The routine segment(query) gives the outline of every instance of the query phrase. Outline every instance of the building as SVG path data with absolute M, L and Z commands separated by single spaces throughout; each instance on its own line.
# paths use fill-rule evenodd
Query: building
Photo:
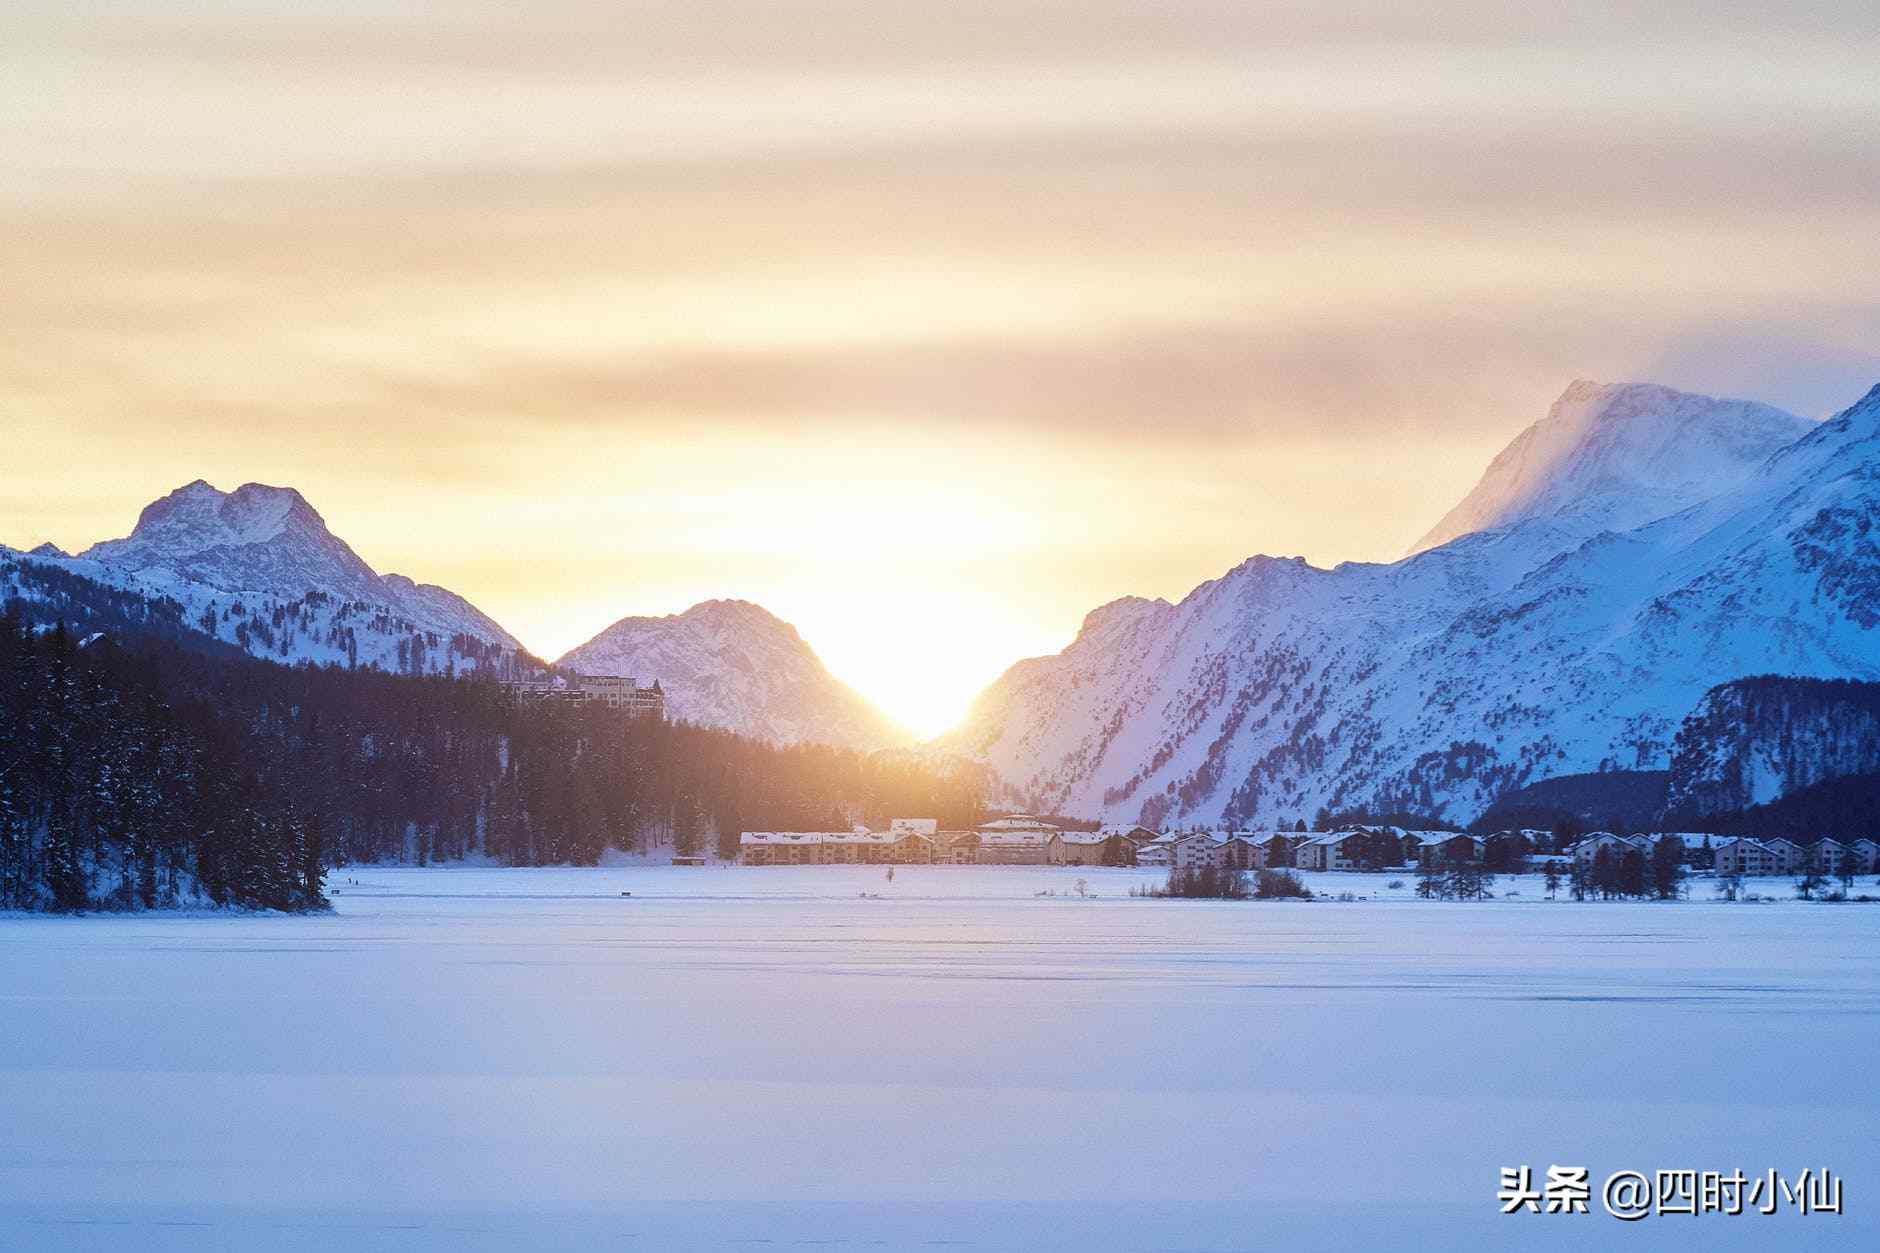
M 1219 868 L 1228 863 L 1228 853 L 1224 841 L 1211 833 L 1197 832 L 1175 838 L 1170 845 L 1171 865 L 1176 873 Z
M 1264 869 L 1267 865 L 1267 846 L 1261 838 L 1264 833 L 1247 831 L 1232 833 L 1223 844 L 1229 866 L 1242 871 Z
M 1034 865 L 1063 864 L 1064 848 L 1059 827 L 1030 815 L 1016 814 L 985 823 L 974 829 L 976 843 L 974 860 L 976 864 L 1011 864 Z
M 1856 873 L 1863 875 L 1874 873 L 1880 866 L 1880 843 L 1870 838 L 1863 837 L 1852 842 L 1849 846 L 1849 851 L 1855 862 Z
M 1484 839 L 1463 833 L 1447 832 L 1419 833 L 1431 837 L 1419 842 L 1418 864 L 1457 865 L 1482 861 L 1485 848 Z
M 641 687 L 634 678 L 622 676 L 589 676 L 579 675 L 572 678 L 572 683 L 591 702 L 596 702 L 611 708 L 622 709 L 639 716 L 664 717 L 664 692 L 656 679 L 648 686 Z
M 1309 837 L 1295 833 L 1274 832 L 1270 834 L 1256 834 L 1254 838 L 1258 839 L 1264 851 L 1262 865 L 1266 867 L 1289 867 L 1294 864 L 1293 851 L 1297 845 Z
M 977 834 L 976 865 L 1062 865 L 1065 859 L 1064 847 L 1060 833 L 1056 831 L 992 831 L 978 830 Z
M 934 840 L 916 831 L 873 832 L 861 828 L 847 832 L 744 832 L 740 834 L 740 859 L 745 865 L 921 864 L 934 861 Z
M 745 865 L 787 865 L 820 864 L 822 860 L 822 843 L 827 833 L 781 832 L 742 832 L 740 836 L 740 860 Z
M 1137 862 L 1137 844 L 1126 835 L 1114 829 L 1091 832 L 1063 831 L 1058 835 L 1062 843 L 1064 865 L 1134 866 Z
M 1298 845 L 1293 851 L 1295 865 L 1300 869 L 1346 871 L 1360 869 L 1360 849 L 1363 842 L 1375 837 L 1374 831 L 1349 830 L 1317 835 Z
M 636 716 L 665 717 L 665 694 L 657 680 L 642 688 L 632 677 L 565 674 L 542 680 L 503 681 L 500 685 L 506 692 L 520 699 L 538 699 L 583 704 L 600 704 L 610 708 L 623 709 Z
M 1641 850 L 1638 843 L 1644 837 L 1628 837 L 1602 831 L 1591 833 L 1572 844 L 1565 850 L 1575 863 L 1589 869 L 1601 850 L 1607 850 L 1611 856 L 1617 858 L 1630 851 L 1644 851 L 1649 853 L 1649 848 Z
M 1757 876 L 1777 873 L 1773 856 L 1762 841 L 1748 837 L 1736 837 L 1717 845 L 1714 850 L 1714 868 L 1717 875 Z
M 1136 846 L 1136 865 L 1148 867 L 1166 867 L 1172 865 L 1173 856 L 1172 847 L 1176 840 L 1174 836 L 1165 836 Z
M 1802 844 L 1784 837 L 1777 837 L 1762 841 L 1773 859 L 1773 867 L 1768 873 L 1784 875 L 1801 874 L 1808 866 L 1809 852 Z
M 935 859 L 937 863 L 964 865 L 976 864 L 978 860 L 979 834 L 974 830 L 938 831 L 935 836 Z

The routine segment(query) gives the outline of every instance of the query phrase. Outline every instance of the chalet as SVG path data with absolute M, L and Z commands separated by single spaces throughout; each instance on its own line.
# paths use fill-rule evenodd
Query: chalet
M 1063 831 L 1059 836 L 1062 843 L 1064 865 L 1082 865 L 1128 866 L 1136 864 L 1137 844 L 1126 835 L 1114 829 L 1093 832 Z
M 1127 839 L 1138 846 L 1161 838 L 1161 833 L 1140 825 L 1109 825 L 1101 828 L 1101 834 L 1108 836 L 1114 835 Z
M 979 834 L 972 830 L 952 831 L 937 831 L 934 838 L 935 862 L 944 864 L 965 865 L 976 864 L 978 860 Z
M 1270 834 L 1262 833 L 1256 836 L 1263 850 L 1262 865 L 1266 867 L 1289 867 L 1294 864 L 1293 851 L 1302 838 L 1295 833 L 1274 832 Z
M 1495 831 L 1484 836 L 1483 847 L 1484 864 L 1498 870 L 1520 871 L 1537 851 L 1551 848 L 1552 842 L 1551 833 L 1527 829 Z
M 1136 865 L 1141 866 L 1171 866 L 1173 862 L 1172 847 L 1177 837 L 1165 836 L 1136 846 Z
M 848 832 L 744 832 L 740 834 L 740 859 L 745 865 L 908 864 L 931 862 L 934 858 L 934 841 L 915 831 L 870 832 L 863 828 Z
M 1263 832 L 1235 832 L 1224 841 L 1224 850 L 1228 864 L 1238 871 L 1264 869 L 1267 864 L 1267 848 L 1260 838 Z
M 1808 864 L 1808 850 L 1800 844 L 1785 837 L 1778 837 L 1762 841 L 1772 857 L 1772 868 L 1768 873 L 1785 875 L 1800 873 Z
M 1628 837 L 1609 832 L 1602 831 L 1589 834 L 1569 846 L 1566 851 L 1576 863 L 1589 868 L 1602 849 L 1616 858 L 1629 851 L 1641 851 L 1639 841 L 1642 837 Z
M 820 861 L 824 864 L 851 864 L 878 863 L 883 860 L 883 851 L 893 838 L 886 832 L 872 832 L 863 827 L 858 827 L 849 833 L 827 833 L 822 840 Z
M 829 863 L 874 864 L 905 864 L 928 863 L 934 859 L 934 841 L 926 835 L 910 830 L 878 832 L 859 830 L 849 835 L 830 837 L 824 841 L 824 862 Z
M 1033 865 L 1058 865 L 1064 863 L 1064 844 L 1058 831 L 1013 831 L 991 832 L 982 830 L 978 833 L 976 864 Z
M 1880 843 L 1870 838 L 1863 838 L 1853 841 L 1849 846 L 1849 851 L 1855 862 L 1856 872 L 1863 875 L 1874 873 L 1880 866 Z
M 1735 837 L 1719 844 L 1714 848 L 1715 872 L 1719 875 L 1757 876 L 1777 873 L 1773 855 L 1762 841 L 1748 837 Z
M 1484 842 L 1482 838 L 1463 833 L 1447 832 L 1423 833 L 1437 838 L 1422 841 L 1418 859 L 1419 864 L 1447 864 L 1452 865 L 1479 862 L 1484 854 Z
M 1407 830 L 1400 833 L 1400 840 L 1403 846 L 1402 861 L 1407 865 L 1413 865 L 1422 862 L 1426 849 L 1453 839 L 1458 833 L 1451 831 Z
M 1064 848 L 1059 827 L 1030 815 L 1016 814 L 985 823 L 975 828 L 976 841 L 974 861 L 978 864 L 1011 864 L 1032 865 L 1063 864 Z
M 740 856 L 744 865 L 774 865 L 821 864 L 822 842 L 826 833 L 784 832 L 743 832 L 740 836 Z
M 1028 814 L 1012 814 L 981 824 L 974 829 L 981 833 L 1055 833 L 1061 830 L 1057 826 Z
M 1812 847 L 1811 854 L 1807 864 L 1819 873 L 1832 876 L 1840 872 L 1843 861 L 1849 854 L 1848 846 L 1832 838 L 1819 839 Z
M 1353 870 L 1359 867 L 1359 851 L 1363 842 L 1373 838 L 1374 832 L 1354 830 L 1322 834 L 1307 840 L 1294 849 L 1295 865 L 1302 869 L 1317 870 Z
M 1227 863 L 1227 853 L 1224 842 L 1209 832 L 1195 832 L 1177 838 L 1170 846 L 1172 868 L 1179 873 L 1191 870 L 1219 868 Z

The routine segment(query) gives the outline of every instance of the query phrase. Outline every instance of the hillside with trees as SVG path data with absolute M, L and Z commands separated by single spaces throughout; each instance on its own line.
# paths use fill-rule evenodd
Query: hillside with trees
M 820 746 L 780 747 L 720 731 L 629 715 L 600 705 L 517 699 L 488 679 L 399 676 L 368 670 L 283 666 L 143 633 L 120 636 L 28 621 L 10 607 L 0 618 L 0 908 L 144 908 L 196 904 L 293 909 L 320 907 L 322 867 L 360 862 L 411 863 L 481 856 L 512 865 L 593 864 L 607 849 L 734 853 L 740 829 L 828 829 L 915 813 L 966 826 L 982 816 L 983 770 L 895 752 L 869 754 Z

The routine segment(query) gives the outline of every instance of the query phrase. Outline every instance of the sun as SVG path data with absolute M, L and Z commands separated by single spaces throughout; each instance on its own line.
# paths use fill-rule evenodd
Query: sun
M 989 611 L 980 614 L 889 609 L 859 614 L 832 615 L 830 620 L 797 624 L 830 671 L 923 741 L 939 736 L 961 722 L 975 698 L 1016 660 L 1057 650 L 1064 642 L 1038 627 Z

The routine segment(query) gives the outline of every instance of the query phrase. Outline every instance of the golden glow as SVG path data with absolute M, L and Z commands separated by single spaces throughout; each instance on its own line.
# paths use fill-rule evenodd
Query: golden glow
M 833 671 L 919 730 L 938 730 L 1011 660 L 1062 646 L 1090 608 L 1125 593 L 1177 597 L 1259 550 L 1335 562 L 1393 558 L 1469 487 L 1489 457 L 1575 377 L 1643 378 L 1820 412 L 1880 378 L 1880 234 L 1872 229 L 1880 121 L 1861 6 L 1796 22 L 1772 6 L 1613 6 L 1595 16 L 1458 0 L 1428 7 L 1019 0 L 644 3 L 424 6 L 361 0 L 329 13 L 272 0 L 185 14 L 162 0 L 123 0 L 111 16 L 29 0 L 0 14 L 0 312 L 0 542 L 75 547 L 128 531 L 141 504 L 193 478 L 294 484 L 372 564 L 458 590 L 551 658 L 625 614 L 666 614 L 713 595 L 751 598 L 796 625 Z

